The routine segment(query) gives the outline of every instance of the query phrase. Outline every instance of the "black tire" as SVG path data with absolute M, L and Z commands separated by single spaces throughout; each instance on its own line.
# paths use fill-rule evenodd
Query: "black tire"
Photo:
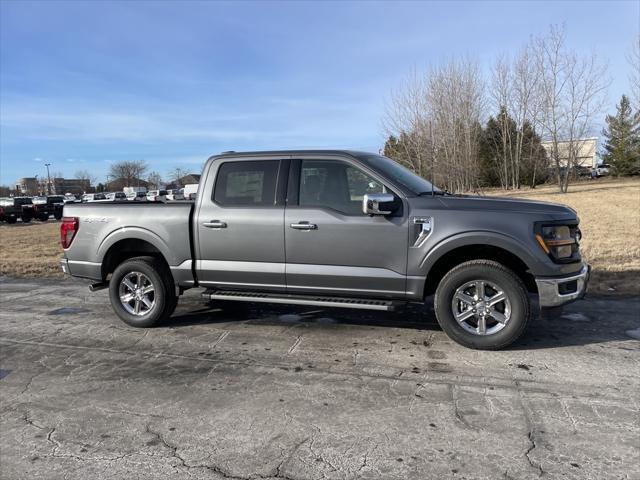
M 40 221 L 44 222 L 48 221 L 49 216 L 47 215 L 41 215 L 39 218 Z
M 55 213 L 54 218 L 59 221 L 60 220 L 62 219 L 62 214 L 56 214 Z
M 30 223 L 32 219 L 32 217 L 30 216 L 22 216 L 21 218 L 23 223 Z
M 117 316 L 130 326 L 144 328 L 155 326 L 169 318 L 177 306 L 178 298 L 175 294 L 175 289 L 173 279 L 169 270 L 163 262 L 153 257 L 134 257 L 120 264 L 113 273 L 109 283 L 109 294 L 112 307 Z M 120 288 L 124 278 L 133 272 L 138 272 L 144 275 L 153 287 L 153 299 L 152 307 L 145 313 L 137 315 L 127 310 L 120 298 Z
M 531 317 L 531 310 L 529 298 L 524 283 L 514 272 L 497 262 L 489 260 L 475 260 L 465 262 L 457 266 L 447 273 L 438 285 L 434 300 L 434 308 L 438 323 L 451 339 L 465 347 L 483 350 L 495 350 L 503 348 L 511 344 L 519 338 L 526 329 Z M 475 315 L 465 322 L 460 323 L 455 319 L 452 303 L 457 290 L 462 287 L 477 280 L 486 283 L 491 291 L 491 285 L 498 286 L 502 289 L 510 305 L 510 318 L 501 325 L 489 316 L 487 322 L 500 329 L 493 333 L 484 334 L 472 333 L 469 329 L 473 330 L 473 322 L 476 322 L 476 328 L 480 330 L 480 322 Z M 496 307 L 506 309 L 506 302 L 502 302 Z M 463 310 L 462 315 L 470 309 L 479 307 L 471 307 L 467 302 L 467 310 Z
M 7 217 L 7 219 L 6 220 L 8 224 L 15 224 L 17 221 L 17 217 Z

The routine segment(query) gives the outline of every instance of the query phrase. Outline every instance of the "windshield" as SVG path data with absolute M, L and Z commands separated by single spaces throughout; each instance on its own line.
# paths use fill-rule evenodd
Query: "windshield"
M 366 155 L 363 159 L 373 167 L 381 172 L 394 182 L 403 186 L 415 194 L 422 194 L 433 191 L 440 192 L 441 190 L 436 187 L 433 187 L 431 183 L 398 163 L 386 157 L 379 155 Z

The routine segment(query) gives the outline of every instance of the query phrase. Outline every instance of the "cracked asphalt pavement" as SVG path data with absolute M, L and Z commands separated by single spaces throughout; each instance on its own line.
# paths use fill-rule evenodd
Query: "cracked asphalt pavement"
M 157 479 L 282 479 L 569 478 L 640 478 L 640 340 L 640 299 L 587 299 L 566 308 L 563 318 L 535 321 L 523 339 L 508 350 L 496 352 L 471 351 L 454 344 L 439 330 L 429 306 L 388 313 L 250 304 L 203 304 L 197 291 L 186 293 L 171 321 L 155 329 L 133 329 L 120 322 L 111 311 L 106 291 L 90 293 L 85 282 L 74 280 L 57 281 L 4 279 L 0 279 L 0 471 L 2 479 Z

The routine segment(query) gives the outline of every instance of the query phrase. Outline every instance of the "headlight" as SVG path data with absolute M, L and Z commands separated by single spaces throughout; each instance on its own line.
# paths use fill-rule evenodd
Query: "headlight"
M 580 232 L 576 225 L 544 225 L 537 228 L 536 239 L 544 251 L 555 260 L 565 261 L 570 260 L 577 256 L 578 252 L 578 243 L 580 236 Z

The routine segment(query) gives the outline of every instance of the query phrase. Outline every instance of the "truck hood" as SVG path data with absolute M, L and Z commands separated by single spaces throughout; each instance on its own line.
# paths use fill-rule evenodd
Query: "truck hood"
M 512 198 L 485 197 L 477 196 L 439 196 L 437 197 L 441 204 L 449 209 L 470 211 L 469 210 L 534 214 L 547 215 L 556 220 L 573 219 L 577 219 L 577 213 L 572 209 L 565 205 L 553 203 Z M 418 208 L 428 208 L 429 197 L 411 198 L 411 205 Z

